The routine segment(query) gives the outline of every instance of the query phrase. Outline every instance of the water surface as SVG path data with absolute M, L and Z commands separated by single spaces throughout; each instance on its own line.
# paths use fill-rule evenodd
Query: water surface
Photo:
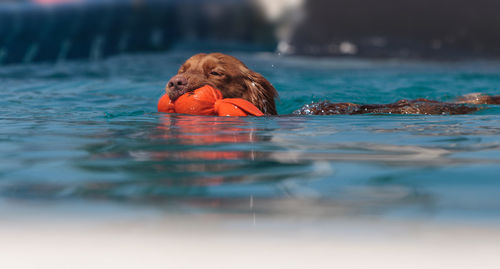
M 55 201 L 60 204 L 78 202 L 92 209 L 94 202 L 117 203 L 138 211 L 150 208 L 182 213 L 215 212 L 226 214 L 299 214 L 330 217 L 371 216 L 406 218 L 418 217 L 443 219 L 500 219 L 500 109 L 494 106 L 471 115 L 451 116 L 400 115 L 318 116 L 290 116 L 292 112 L 307 103 L 324 100 L 364 103 L 394 102 L 400 99 L 425 98 L 447 101 L 470 92 L 500 94 L 500 62 L 477 61 L 457 62 L 425 62 L 385 60 L 298 58 L 256 53 L 235 54 L 251 68 L 261 73 L 271 81 L 280 93 L 278 108 L 281 116 L 257 118 L 231 118 L 161 114 L 156 112 L 156 103 L 166 83 L 191 52 L 176 51 L 163 54 L 121 56 L 102 61 L 65 62 L 54 65 L 38 64 L 0 67 L 0 196 L 2 200 L 22 202 Z

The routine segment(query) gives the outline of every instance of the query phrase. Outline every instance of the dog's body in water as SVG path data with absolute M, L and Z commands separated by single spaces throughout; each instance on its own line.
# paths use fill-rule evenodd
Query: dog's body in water
M 496 98 L 493 96 L 488 96 L 477 94 L 472 94 L 469 99 L 463 98 L 455 103 L 447 103 L 425 99 L 405 100 L 401 100 L 397 102 L 388 104 L 365 104 L 343 103 L 334 103 L 327 101 L 319 102 L 305 105 L 300 109 L 295 111 L 294 114 L 299 115 L 345 115 L 368 114 L 409 114 L 440 115 L 447 115 L 468 114 L 483 109 L 479 104 L 488 104 L 487 101 L 481 102 L 473 101 L 476 99 Z
M 219 53 L 203 54 L 193 56 L 182 65 L 177 74 L 167 83 L 166 91 L 170 98 L 175 101 L 181 95 L 194 90 L 205 85 L 209 85 L 220 90 L 224 98 L 242 98 L 252 103 L 267 115 L 277 115 L 275 100 L 279 95 L 270 82 L 261 75 L 251 70 L 235 57 Z M 297 115 L 343 115 L 366 114 L 414 114 L 437 115 L 447 114 L 451 115 L 471 113 L 483 109 L 482 104 L 500 104 L 500 95 L 494 96 L 483 95 L 479 93 L 474 93 L 459 98 L 454 102 L 442 102 L 425 99 L 407 100 L 401 100 L 397 102 L 388 104 L 371 104 L 337 103 L 326 101 L 307 104 L 293 113 Z

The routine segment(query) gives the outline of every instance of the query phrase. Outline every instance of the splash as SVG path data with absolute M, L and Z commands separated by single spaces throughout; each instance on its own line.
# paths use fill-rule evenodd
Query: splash
M 277 25 L 276 34 L 278 41 L 277 52 L 281 54 L 290 54 L 294 53 L 294 49 L 291 43 L 292 38 L 296 28 L 304 19 L 304 6 L 305 0 L 279 0 L 273 1 L 259 0 L 255 0 L 262 9 L 268 20 L 269 20 Z

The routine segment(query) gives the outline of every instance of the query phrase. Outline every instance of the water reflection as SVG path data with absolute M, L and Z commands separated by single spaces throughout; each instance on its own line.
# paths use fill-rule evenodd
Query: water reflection
M 124 122 L 104 135 L 112 140 L 102 139 L 97 143 L 86 145 L 85 149 L 89 156 L 80 160 L 76 164 L 81 170 L 113 176 L 121 172 L 122 178 L 99 179 L 96 183 L 85 183 L 80 187 L 91 193 L 98 192 L 106 195 L 111 199 L 116 196 L 126 199 L 131 196 L 143 198 L 168 199 L 176 198 L 183 199 L 219 198 L 219 190 L 241 186 L 246 186 L 231 195 L 237 197 L 250 195 L 259 187 L 258 196 L 278 197 L 280 192 L 275 185 L 286 179 L 298 177 L 307 178 L 307 175 L 315 175 L 310 161 L 288 163 L 273 159 L 270 151 L 278 149 L 272 146 L 271 134 L 275 129 L 261 128 L 251 119 L 177 115 L 159 115 L 157 125 L 144 124 L 141 128 L 135 127 L 123 131 Z
M 161 114 L 157 116 L 155 124 L 151 120 L 137 121 L 115 119 L 107 123 L 107 131 L 97 127 L 97 132 L 90 135 L 94 140 L 83 145 L 86 156 L 73 160 L 72 165 L 78 172 L 91 176 L 80 181 L 17 182 L 4 189 L 2 195 L 17 198 L 70 200 L 77 199 L 110 201 L 136 205 L 174 209 L 217 210 L 223 212 L 249 213 L 334 215 L 353 214 L 375 214 L 403 206 L 432 207 L 433 197 L 424 188 L 416 186 L 413 182 L 402 182 L 397 176 L 387 180 L 386 172 L 380 174 L 386 164 L 403 166 L 405 162 L 414 162 L 410 165 L 427 165 L 440 159 L 446 159 L 449 151 L 406 146 L 371 144 L 348 144 L 330 139 L 334 134 L 345 132 L 342 126 L 327 126 L 321 119 L 301 117 L 277 117 L 268 119 L 174 115 Z M 349 175 L 338 173 L 337 168 L 348 171 L 353 164 L 354 169 L 373 169 L 366 172 L 372 175 L 367 178 L 364 173 Z M 316 139 L 322 136 L 329 136 L 328 142 Z M 368 168 L 376 163 L 380 165 L 378 169 Z M 367 162 L 366 167 L 359 162 Z
M 176 152 L 157 152 L 153 154 L 153 159 L 162 159 L 174 157 L 180 159 L 224 160 L 247 159 L 255 159 L 255 154 L 252 145 L 265 139 L 256 135 L 256 129 L 247 122 L 237 117 L 215 117 L 193 116 L 183 116 L 161 115 L 161 123 L 158 127 L 160 132 L 159 135 L 153 135 L 153 139 L 161 139 L 169 143 L 181 145 L 204 146 L 201 150 L 191 150 Z M 242 145 L 240 148 L 234 145 Z M 219 150 L 214 150 L 214 148 L 219 148 Z
M 77 122 L 61 123 L 61 129 L 38 129 L 39 132 L 59 133 L 73 137 L 67 142 L 77 143 L 75 151 L 80 152 L 64 162 L 54 157 L 53 161 L 28 155 L 27 160 L 34 164 L 40 163 L 40 177 L 26 181 L 27 172 L 0 183 L 0 196 L 18 199 L 43 199 L 63 201 L 80 200 L 92 201 L 101 200 L 168 210 L 197 211 L 213 210 L 224 213 L 253 214 L 294 214 L 321 216 L 339 216 L 364 214 L 377 215 L 403 211 L 407 214 L 442 214 L 443 210 L 466 210 L 473 199 L 477 208 L 498 208 L 497 199 L 486 199 L 484 195 L 494 182 L 486 180 L 480 181 L 475 177 L 478 165 L 484 167 L 483 175 L 487 175 L 499 163 L 494 154 L 499 148 L 493 137 L 482 136 L 480 140 L 468 135 L 441 137 L 429 136 L 427 131 L 419 131 L 411 126 L 430 126 L 437 132 L 462 127 L 463 132 L 476 128 L 477 120 L 465 121 L 461 118 L 419 118 L 391 117 L 388 124 L 373 116 L 325 117 L 305 117 L 235 118 L 158 114 L 134 115 L 117 115 L 104 121 Z M 51 143 L 41 146 L 38 156 L 46 156 L 53 148 Z M 469 197 L 463 200 L 460 192 L 453 192 L 453 188 L 467 188 Z M 467 187 L 471 178 L 475 178 L 473 190 Z M 446 181 L 453 177 L 453 187 Z M 44 179 L 44 173 L 55 176 Z M 54 169 L 60 170 L 59 176 L 54 174 Z M 76 131 L 73 126 L 84 126 Z M 24 160 L 22 154 L 15 159 Z

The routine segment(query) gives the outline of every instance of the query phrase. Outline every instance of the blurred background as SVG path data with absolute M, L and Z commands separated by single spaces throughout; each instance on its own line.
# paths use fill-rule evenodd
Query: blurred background
M 174 47 L 196 47 L 203 43 L 203 48 L 222 51 L 266 51 L 287 54 L 330 56 L 455 58 L 499 56 L 500 50 L 500 18 L 496 12 L 500 7 L 499 1 L 483 0 L 429 0 L 417 1 L 383 0 L 374 1 L 364 0 L 210 0 L 26 0 L 0 0 L 0 64 L 28 62 L 59 61 L 67 59 L 94 59 L 124 53 L 169 50 Z

